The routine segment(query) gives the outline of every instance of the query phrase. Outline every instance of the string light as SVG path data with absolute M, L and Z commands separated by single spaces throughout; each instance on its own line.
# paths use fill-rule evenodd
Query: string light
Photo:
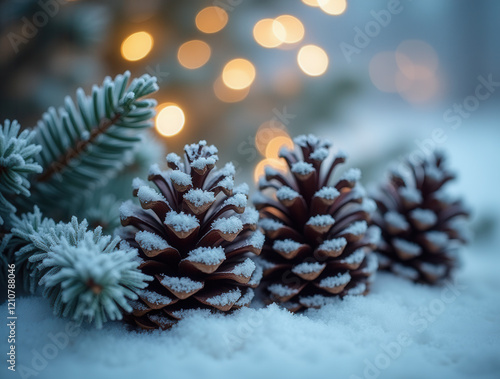
M 233 103 L 238 102 L 244 100 L 247 96 L 251 88 L 248 87 L 244 89 L 240 90 L 235 90 L 230 88 L 226 86 L 222 80 L 222 77 L 218 77 L 214 82 L 213 87 L 214 93 L 218 99 L 224 102 L 229 103 Z
M 151 50 L 153 46 L 153 40 L 152 36 L 148 33 L 144 31 L 140 31 L 132 34 L 127 37 L 122 43 L 121 48 L 121 53 L 124 59 L 131 61 L 137 61 L 143 58 L 148 55 Z
M 321 48 L 315 45 L 307 45 L 302 47 L 299 51 L 297 58 L 298 64 L 302 71 L 306 74 L 310 76 L 319 76 L 325 73 L 328 67 L 329 61 L 328 56 L 325 51 Z
M 326 13 L 332 15 L 339 15 L 345 12 L 345 11 L 347 7 L 347 1 L 345 0 L 317 0 L 317 2 L 320 8 Z
M 201 10 L 197 15 L 195 19 L 195 24 L 199 30 L 205 33 L 215 33 L 223 29 L 226 25 L 228 21 L 228 15 L 226 11 L 222 8 L 217 6 L 210 6 Z
M 186 68 L 191 69 L 196 69 L 201 67 L 207 63 L 210 58 L 211 54 L 211 50 L 209 45 L 205 42 L 200 40 L 194 40 L 183 43 L 179 48 L 177 55 L 178 60 L 180 64 Z
M 156 117 L 156 128 L 159 133 L 164 136 L 169 137 L 173 136 L 179 133 L 183 128 L 185 124 L 185 116 L 183 111 L 177 104 L 171 103 L 165 103 L 158 107 L 159 111 Z
M 268 18 L 260 20 L 256 23 L 253 29 L 253 36 L 257 43 L 266 48 L 274 48 L 279 46 L 285 41 L 283 41 L 286 36 L 286 32 L 285 28 L 282 24 L 275 20 Z
M 240 90 L 244 89 L 250 86 L 253 82 L 255 78 L 256 74 L 255 69 L 253 65 L 250 61 L 241 58 L 237 58 L 230 61 L 226 64 L 223 70 L 222 75 L 222 79 L 225 85 L 231 89 Z
M 304 36 L 305 32 L 304 26 L 301 21 L 297 18 L 293 16 L 289 15 L 281 15 L 275 19 L 273 25 L 273 29 L 274 33 L 279 40 L 285 43 L 289 44 L 296 43 L 302 40 Z M 284 33 L 280 30 L 280 26 L 285 31 Z

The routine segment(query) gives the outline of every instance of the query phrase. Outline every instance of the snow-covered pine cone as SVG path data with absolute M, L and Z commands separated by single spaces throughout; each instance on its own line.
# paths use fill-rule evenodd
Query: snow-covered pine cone
M 259 284 L 262 272 L 249 257 L 260 254 L 264 238 L 263 234 L 257 229 L 258 211 L 247 206 L 248 186 L 243 185 L 233 188 L 235 169 L 230 162 L 221 169 L 216 169 L 215 165 L 218 159 L 216 147 L 206 145 L 205 140 L 196 144 L 186 145 L 184 162 L 174 153 L 167 154 L 167 164 L 173 170 L 161 171 L 156 164 L 151 167 L 148 179 L 155 185 L 156 190 L 140 179 L 133 180 L 133 193 L 140 201 L 142 208 L 129 202 L 124 203 L 120 209 L 122 225 L 127 226 L 123 233 L 126 241 L 132 246 L 138 248 L 142 261 L 139 268 L 154 279 L 145 290 L 138 293 L 140 300 L 133 304 L 134 311 L 127 318 L 144 329 L 168 328 L 185 315 L 188 310 L 197 309 L 226 312 L 248 305 L 254 296 L 253 289 Z
M 266 240 L 258 261 L 264 271 L 262 286 L 268 302 L 278 302 L 292 311 L 313 307 L 319 307 L 333 299 L 347 295 L 359 295 L 366 294 L 377 267 L 376 257 L 371 253 L 377 242 L 379 231 L 377 227 L 368 227 L 371 214 L 375 209 L 375 202 L 365 197 L 365 192 L 359 183 L 360 173 L 358 169 L 347 170 L 333 185 L 329 185 L 334 171 L 338 165 L 345 162 L 346 158 L 343 152 L 329 158 L 331 143 L 311 135 L 297 137 L 294 141 L 297 147 L 293 150 L 282 149 L 279 155 L 287 161 L 289 172 L 282 173 L 268 167 L 259 184 L 260 192 L 255 195 L 254 202 L 260 213 L 259 226 L 264 230 Z
M 443 154 L 438 151 L 418 164 L 406 162 L 403 170 L 393 170 L 388 181 L 373 194 L 379 208 L 373 218 L 373 223 L 381 228 L 382 234 L 377 250 L 380 269 L 388 270 L 414 281 L 431 284 L 437 284 L 450 277 L 457 263 L 456 254 L 457 248 L 468 240 L 468 232 L 465 219 L 468 215 L 460 200 L 453 199 L 445 192 L 444 185 L 455 177 L 446 167 Z

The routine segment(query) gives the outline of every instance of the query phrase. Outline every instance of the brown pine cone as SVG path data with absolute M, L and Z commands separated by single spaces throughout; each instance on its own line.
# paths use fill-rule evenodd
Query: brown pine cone
M 262 286 L 268 302 L 278 302 L 293 311 L 311 307 L 317 308 L 333 299 L 347 295 L 362 295 L 368 292 L 372 274 L 378 269 L 375 254 L 370 254 L 377 241 L 379 232 L 377 227 L 368 227 L 371 213 L 375 210 L 375 202 L 365 197 L 365 192 L 359 183 L 360 171 L 356 169 L 347 170 L 333 186 L 329 186 L 335 168 L 347 159 L 341 152 L 328 161 L 331 144 L 312 135 L 297 137 L 294 141 L 299 148 L 292 151 L 283 148 L 279 154 L 288 164 L 289 172 L 284 173 L 268 168 L 259 185 L 261 191 L 253 198 L 261 217 L 259 224 L 265 233 L 266 239 L 261 256 L 258 260 L 264 271 Z
M 255 209 L 247 207 L 248 186 L 243 185 L 233 189 L 235 169 L 231 163 L 219 170 L 215 168 L 217 149 L 202 141 L 197 144 L 185 145 L 184 164 L 178 155 L 171 153 L 167 156 L 168 166 L 173 170 L 161 171 L 156 164 L 151 167 L 148 179 L 155 185 L 156 190 L 138 178 L 133 182 L 134 196 L 138 197 L 142 208 L 129 202 L 123 204 L 120 210 L 122 225 L 127 227 L 123 233 L 126 241 L 139 250 L 141 260 L 140 269 L 154 278 L 146 289 L 138 293 L 140 299 L 133 304 L 134 311 L 127 316 L 128 321 L 133 322 L 145 329 L 168 328 L 192 309 L 207 309 L 211 311 L 227 312 L 248 305 L 254 296 L 253 290 L 259 283 L 263 271 L 249 258 L 260 253 L 264 239 L 263 234 L 257 229 L 258 213 Z
M 437 152 L 418 164 L 407 162 L 403 170 L 391 172 L 389 181 L 380 188 L 373 196 L 377 203 L 379 209 L 373 217 L 373 223 L 381 228 L 382 237 L 377 248 L 380 269 L 391 271 L 416 282 L 438 284 L 450 277 L 457 264 L 456 253 L 459 246 L 467 241 L 468 235 L 465 219 L 468 215 L 460 200 L 453 200 L 444 190 L 444 185 L 456 177 L 446 168 L 443 153 Z

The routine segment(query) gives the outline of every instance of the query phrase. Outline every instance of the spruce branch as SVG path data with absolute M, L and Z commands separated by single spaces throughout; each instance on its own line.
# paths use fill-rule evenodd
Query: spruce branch
M 16 212 L 16 208 L 12 203 L 15 197 L 22 198 L 30 196 L 30 184 L 27 178 L 29 174 L 42 172 L 41 166 L 35 162 L 35 156 L 41 151 L 41 146 L 31 143 L 35 137 L 35 132 L 26 130 L 20 133 L 20 125 L 15 121 L 6 120 L 3 125 L 0 125 L 0 226 L 9 220 L 11 215 Z
M 152 126 L 151 119 L 154 115 L 155 100 L 143 98 L 159 89 L 155 78 L 146 74 L 129 82 L 131 73 L 127 72 L 112 79 L 108 76 L 100 87 L 94 85 L 91 96 L 87 96 L 81 88 L 77 90 L 76 103 L 69 97 L 65 98 L 64 106 L 57 109 L 50 107 L 36 126 L 36 140 L 43 148 L 38 158 L 43 169 L 42 173 L 32 179 L 33 194 L 32 201 L 40 206 L 45 211 L 53 211 L 55 206 L 67 205 L 82 197 L 88 190 L 101 186 L 119 171 L 125 156 L 141 139 L 140 132 L 144 129 Z

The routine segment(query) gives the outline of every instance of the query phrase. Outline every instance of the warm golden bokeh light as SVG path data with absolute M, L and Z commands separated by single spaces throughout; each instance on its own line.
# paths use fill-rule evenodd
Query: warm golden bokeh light
M 292 139 L 288 136 L 277 136 L 270 141 L 267 145 L 265 152 L 265 157 L 269 159 L 279 159 L 279 152 L 281 148 L 285 147 L 289 149 L 293 149 L 294 145 Z
M 203 41 L 199 40 L 193 40 L 185 43 L 180 46 L 178 50 L 177 57 L 180 64 L 185 67 L 189 69 L 196 69 L 202 66 L 207 63 L 210 58 L 211 50 L 209 45 Z
M 319 7 L 319 5 L 318 0 L 302 0 L 303 3 L 310 6 L 315 7 Z
M 287 167 L 286 163 L 284 159 L 263 159 L 263 160 L 259 162 L 256 166 L 254 170 L 254 178 L 255 182 L 258 182 L 259 178 L 263 176 L 265 173 L 265 167 L 269 167 L 282 171 L 286 171 Z
M 409 78 L 412 79 L 425 74 L 432 76 L 438 68 L 439 64 L 439 60 L 436 51 L 428 44 L 423 41 L 417 40 L 406 40 L 399 45 L 396 51 L 396 61 L 401 72 Z
M 185 124 L 185 116 L 183 110 L 177 105 L 173 103 L 165 103 L 158 106 L 159 111 L 156 117 L 156 128 L 159 133 L 164 136 L 168 137 L 173 136 L 179 133 L 183 128 Z
M 302 47 L 299 51 L 297 58 L 298 64 L 302 71 L 308 75 L 313 76 L 319 76 L 325 73 L 326 69 L 327 71 L 329 61 L 328 56 L 325 51 L 321 48 L 317 46 L 313 45 L 307 45 Z
M 286 35 L 286 31 L 284 26 L 275 20 L 268 18 L 260 20 L 256 23 L 253 29 L 253 36 L 257 43 L 264 47 L 269 48 L 273 48 L 281 45 Z
M 244 89 L 240 90 L 235 90 L 228 87 L 223 82 L 221 77 L 218 77 L 214 83 L 213 86 L 214 93 L 218 99 L 224 102 L 229 103 L 233 103 L 238 102 L 244 100 L 247 96 L 251 88 L 248 87 Z
M 293 16 L 289 15 L 281 15 L 274 20 L 273 27 L 274 33 L 279 40 L 285 43 L 289 44 L 296 43 L 302 40 L 304 36 L 305 30 L 303 25 L 301 21 L 297 18 Z M 280 32 L 280 28 L 284 29 L 285 33 Z
M 276 120 L 272 120 L 264 122 L 260 125 L 257 131 L 255 139 L 255 143 L 257 149 L 261 155 L 266 156 L 266 149 L 271 140 L 279 136 L 287 137 L 289 138 L 286 128 L 284 124 Z
M 388 51 L 377 53 L 372 59 L 369 64 L 369 71 L 370 79 L 377 89 L 384 92 L 397 92 L 396 81 L 396 76 L 399 70 L 396 61 L 395 53 Z
M 317 2 L 320 8 L 326 13 L 332 15 L 339 15 L 345 12 L 345 11 L 347 7 L 347 1 L 345 0 L 317 0 Z
M 231 89 L 240 90 L 244 89 L 250 86 L 254 80 L 256 75 L 255 69 L 253 65 L 250 61 L 241 58 L 237 58 L 230 61 L 226 64 L 223 70 L 222 75 L 222 79 L 225 85 Z
M 201 31 L 205 33 L 215 33 L 219 31 L 224 28 L 228 21 L 228 15 L 226 11 L 220 7 L 216 6 L 210 6 L 201 10 L 197 15 L 195 21 L 197 28 Z
M 137 61 L 143 58 L 148 55 L 151 50 L 153 46 L 153 38 L 149 33 L 142 31 L 131 34 L 122 42 L 121 49 L 121 53 L 124 59 L 131 61 Z

